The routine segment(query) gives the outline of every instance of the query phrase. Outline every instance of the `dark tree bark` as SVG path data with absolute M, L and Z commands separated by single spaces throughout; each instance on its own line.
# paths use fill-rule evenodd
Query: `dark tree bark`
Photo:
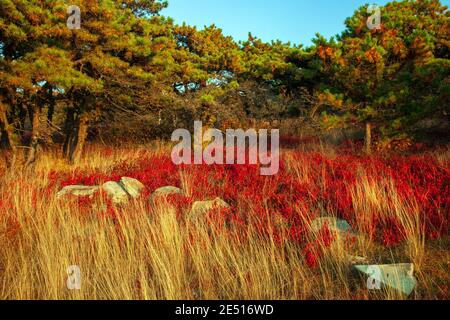
M 63 151 L 64 157 L 69 158 L 69 152 L 71 141 L 73 137 L 73 132 L 75 129 L 75 112 L 73 108 L 69 108 L 66 113 L 66 117 L 64 126 L 64 130 L 65 138 L 63 146 Z
M 5 155 L 5 161 L 8 168 L 13 167 L 15 163 L 17 155 L 17 143 L 14 137 L 14 130 L 13 126 L 9 123 L 7 115 L 6 110 L 0 110 L 0 147 L 3 147 L 7 149 L 7 152 L 3 155 Z
M 75 164 L 76 164 L 80 161 L 81 157 L 84 147 L 86 139 L 88 134 L 89 120 L 87 115 L 81 115 L 78 120 L 78 126 L 77 130 L 76 141 L 73 147 L 73 151 L 70 158 L 70 163 Z
M 2 133 L 1 138 L 3 145 L 7 147 L 8 148 L 12 149 L 16 148 L 16 143 L 13 138 L 14 134 L 13 126 L 9 123 L 6 111 L 4 110 L 0 112 L 0 126 Z
M 25 130 L 26 126 L 27 116 L 28 113 L 26 107 L 25 107 L 23 102 L 19 104 L 18 105 L 18 119 L 19 121 L 18 126 L 18 130 L 22 135 Z
M 63 151 L 64 155 L 69 162 L 69 163 L 74 164 L 78 163 L 81 158 L 82 153 L 84 148 L 85 142 L 87 138 L 89 125 L 89 118 L 87 114 L 75 114 L 75 111 L 73 109 L 69 109 L 67 115 L 65 127 L 65 131 L 66 137 L 65 142 L 63 147 Z

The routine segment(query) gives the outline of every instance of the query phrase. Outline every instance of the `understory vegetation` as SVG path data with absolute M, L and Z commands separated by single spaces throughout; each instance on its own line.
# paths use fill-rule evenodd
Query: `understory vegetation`
M 259 177 L 257 166 L 174 166 L 168 155 L 170 148 L 164 144 L 115 147 L 89 145 L 86 157 L 76 166 L 68 165 L 50 152 L 37 163 L 34 171 L 20 171 L 2 174 L 0 186 L 0 297 L 6 299 L 299 299 L 406 299 L 396 290 L 370 291 L 365 287 L 367 279 L 353 270 L 350 256 L 364 257 L 371 264 L 414 263 L 418 285 L 409 299 L 448 299 L 448 215 L 450 207 L 449 172 L 449 150 L 445 149 L 426 154 L 386 158 L 353 155 L 349 149 L 341 150 L 325 143 L 309 143 L 283 150 L 280 174 L 272 177 Z M 116 205 L 100 191 L 92 197 L 57 198 L 56 194 L 63 186 L 76 184 L 99 185 L 109 180 L 118 181 L 122 176 L 135 177 L 147 187 L 139 198 L 127 204 Z M 231 205 L 228 210 L 212 210 L 201 220 L 191 223 L 187 217 L 193 201 L 210 200 L 219 196 Z M 347 219 L 355 232 L 343 238 L 327 228 L 317 230 L 311 227 L 312 221 L 321 215 Z M 79 265 L 82 272 L 82 289 L 73 291 L 67 290 L 67 266 Z M 155 189 L 171 184 L 184 190 L 184 195 L 173 195 L 162 201 L 153 202 L 150 196 Z

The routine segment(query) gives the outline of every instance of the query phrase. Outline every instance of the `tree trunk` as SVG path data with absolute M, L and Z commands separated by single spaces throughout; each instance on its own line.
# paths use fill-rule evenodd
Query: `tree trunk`
M 8 132 L 8 120 L 6 115 L 6 111 L 0 110 L 0 146 L 5 146 L 8 148 L 12 147 L 11 146 L 11 141 L 10 136 Z
M 65 122 L 64 126 L 64 130 L 65 138 L 63 146 L 63 153 L 64 157 L 69 158 L 69 147 L 71 143 L 71 139 L 72 139 L 74 135 L 75 125 L 75 121 L 74 116 L 75 114 L 73 109 L 72 108 L 67 110 Z
M 87 115 L 81 115 L 79 119 L 78 124 L 76 139 L 75 143 L 73 145 L 70 159 L 69 159 L 71 164 L 76 164 L 80 161 L 83 150 L 88 133 L 89 120 Z
M 0 110 L 0 146 L 5 146 L 11 152 L 9 157 L 5 152 L 5 161 L 8 168 L 14 166 L 17 154 L 17 144 L 14 138 L 14 131 L 13 127 L 9 122 L 7 117 L 6 110 Z
M 31 138 L 30 147 L 27 159 L 26 166 L 29 166 L 35 162 L 37 158 L 38 149 L 40 134 L 40 117 L 41 109 L 37 104 L 33 106 L 32 113 L 32 134 Z
M 372 126 L 371 122 L 366 122 L 365 137 L 365 146 L 364 150 L 366 154 L 370 155 L 372 152 Z
M 19 119 L 18 128 L 19 131 L 22 135 L 24 131 L 25 132 L 27 117 L 27 110 L 23 103 L 21 103 L 17 105 L 18 111 L 19 109 L 18 116 L 18 121 Z

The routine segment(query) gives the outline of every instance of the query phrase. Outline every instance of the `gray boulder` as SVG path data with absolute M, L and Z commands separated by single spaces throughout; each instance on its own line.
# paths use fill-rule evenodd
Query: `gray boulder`
M 166 197 L 170 195 L 177 194 L 183 194 L 183 191 L 179 188 L 171 186 L 167 186 L 159 188 L 152 193 L 151 198 L 152 200 L 158 198 L 162 198 Z
M 216 209 L 229 209 L 230 207 L 225 201 L 218 197 L 218 198 L 215 199 L 211 201 L 198 201 L 194 202 L 191 211 L 190 211 L 188 216 L 188 220 L 192 220 L 196 221 L 201 218 L 207 213 L 211 210 Z
M 102 185 L 102 189 L 112 200 L 115 204 L 121 204 L 127 202 L 129 199 L 129 195 L 121 185 L 120 183 L 109 181 Z
M 141 194 L 142 190 L 146 189 L 145 188 L 145 187 L 139 180 L 127 177 L 122 177 L 120 181 L 120 184 L 123 189 L 133 198 L 138 198 Z

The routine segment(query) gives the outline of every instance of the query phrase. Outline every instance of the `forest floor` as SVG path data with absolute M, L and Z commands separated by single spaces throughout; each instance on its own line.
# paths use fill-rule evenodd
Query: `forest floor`
M 260 176 L 257 166 L 176 166 L 171 163 L 169 146 L 156 143 L 151 145 L 114 147 L 94 144 L 88 146 L 81 162 L 73 167 L 64 162 L 57 151 L 48 150 L 40 156 L 34 167 L 26 170 L 18 168 L 8 170 L 0 165 L 0 299 L 449 299 L 449 269 L 450 149 L 411 155 L 363 156 L 351 150 L 320 144 L 301 144 L 282 150 L 280 173 L 270 177 Z M 393 289 L 367 290 L 367 277 L 355 271 L 350 256 L 363 257 L 370 264 L 413 263 L 417 286 L 408 298 Z M 140 197 L 122 205 L 115 205 L 100 191 L 92 197 L 69 197 L 58 199 L 56 193 L 67 185 L 100 185 L 107 181 L 118 181 L 124 176 L 138 179 L 147 187 Z M 189 212 L 194 201 L 211 200 L 219 197 L 231 206 L 226 210 L 213 210 L 194 223 L 188 221 Z M 344 236 L 328 226 L 313 230 L 314 219 L 324 216 L 339 218 L 348 221 L 353 231 Z M 164 186 L 180 187 L 184 193 L 156 202 L 150 200 L 153 191 Z M 67 284 L 69 266 L 79 266 L 81 278 L 81 290 L 69 290 Z

